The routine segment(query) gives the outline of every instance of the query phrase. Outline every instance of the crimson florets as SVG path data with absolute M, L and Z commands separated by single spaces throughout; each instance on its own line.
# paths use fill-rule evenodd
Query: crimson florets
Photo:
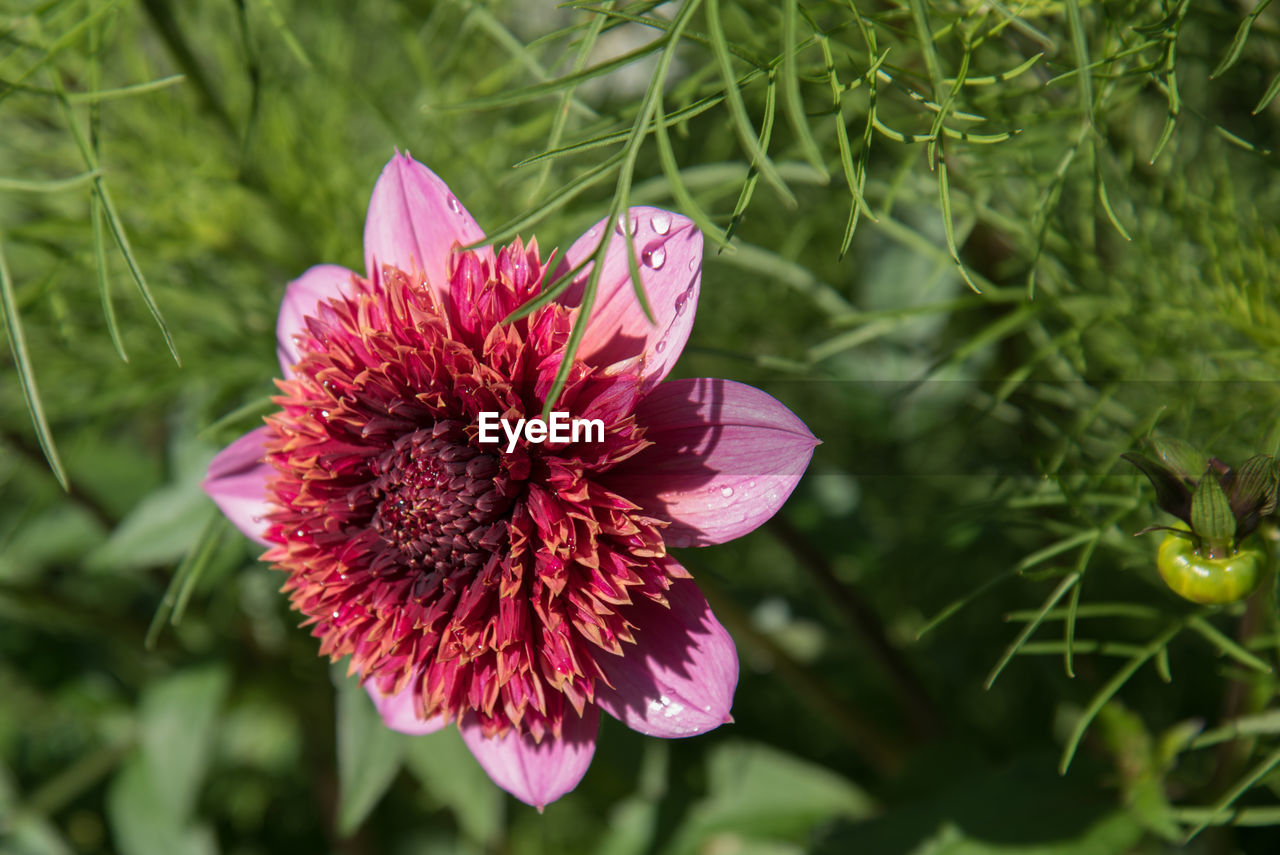
M 376 282 L 353 277 L 347 295 L 321 304 L 297 343 L 302 358 L 281 386 L 281 413 L 269 419 L 268 458 L 274 467 L 269 560 L 290 575 L 285 587 L 331 658 L 351 655 L 351 667 L 387 695 L 412 686 L 419 717 L 453 718 L 474 710 L 488 732 L 558 733 L 569 706 L 580 714 L 603 676 L 595 657 L 619 654 L 634 637 L 619 608 L 638 596 L 661 602 L 677 563 L 667 562 L 659 522 L 601 484 L 598 476 L 647 445 L 632 413 L 641 391 L 636 365 L 602 371 L 576 363 L 557 405 L 577 417 L 603 420 L 605 441 L 503 447 L 477 439 L 476 419 L 483 410 L 521 418 L 539 414 L 560 362 L 576 310 L 553 303 L 507 326 L 501 319 L 540 290 L 546 270 L 535 248 L 518 243 L 495 255 L 456 251 L 450 265 L 451 310 L 446 312 L 423 277 L 385 266 Z

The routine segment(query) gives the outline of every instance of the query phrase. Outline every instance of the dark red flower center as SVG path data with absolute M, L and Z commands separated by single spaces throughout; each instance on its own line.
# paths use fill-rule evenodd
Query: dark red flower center
M 474 571 L 482 566 L 484 558 L 506 543 L 506 527 L 501 520 L 511 506 L 517 488 L 502 470 L 499 457 L 468 444 L 461 422 L 446 420 L 404 435 L 370 465 L 371 493 L 377 505 L 371 524 L 387 543 L 399 549 L 404 563 L 446 573 L 465 570 Z

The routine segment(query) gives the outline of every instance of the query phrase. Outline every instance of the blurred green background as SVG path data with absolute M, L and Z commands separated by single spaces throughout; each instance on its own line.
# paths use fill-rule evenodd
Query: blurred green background
M 8 343 L 0 386 L 0 853 L 607 853 L 1001 855 L 1280 852 L 1280 722 L 1276 604 L 1270 586 L 1246 603 L 1211 610 L 1178 601 L 1154 574 L 1155 536 L 1130 533 L 1165 519 L 1122 454 L 1155 429 L 1236 462 L 1276 450 L 1280 409 L 1280 184 L 1277 173 L 1280 10 L 1247 3 L 741 0 L 669 3 L 0 0 L 0 286 Z M 437 170 L 486 230 L 563 248 L 606 213 L 629 178 L 629 200 L 695 216 L 708 235 L 699 318 L 677 374 L 750 381 L 784 400 L 824 442 L 790 503 L 772 524 L 730 545 L 680 552 L 738 644 L 743 666 L 732 725 L 693 740 L 660 742 L 605 721 L 595 762 L 577 790 L 539 815 L 491 785 L 452 730 L 417 740 L 383 730 L 362 693 L 320 659 L 254 546 L 223 522 L 198 487 L 209 458 L 271 408 L 275 313 L 286 282 L 317 262 L 360 268 L 362 223 L 373 180 L 396 146 Z M 658 86 L 661 122 L 644 122 L 641 107 Z

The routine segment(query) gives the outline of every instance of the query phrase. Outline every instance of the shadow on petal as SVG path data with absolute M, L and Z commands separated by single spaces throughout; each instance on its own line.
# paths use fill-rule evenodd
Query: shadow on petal
M 561 739 L 548 736 L 537 743 L 531 736 L 518 734 L 513 730 L 501 737 L 488 738 L 474 713 L 466 713 L 458 724 L 463 738 L 473 755 L 494 782 L 524 802 L 542 811 L 544 807 L 574 789 L 583 777 L 594 755 L 599 718 L 598 708 L 588 704 L 581 719 L 571 713 L 565 715 Z
M 410 680 L 408 685 L 398 693 L 390 695 L 383 694 L 372 682 L 366 682 L 364 686 L 380 716 L 387 727 L 398 732 L 413 735 L 423 735 L 436 732 L 445 726 L 444 716 L 436 716 L 430 719 L 419 718 L 416 713 L 417 706 L 414 696 L 415 680 Z
M 703 240 L 701 233 L 689 219 L 657 208 L 633 207 L 628 213 L 638 271 L 654 320 L 648 320 L 637 298 L 630 272 L 626 239 L 619 224 L 597 223 L 570 247 L 553 276 L 558 277 L 593 255 L 599 245 L 603 230 L 609 229 L 609 240 L 596 295 L 578 357 L 600 368 L 639 357 L 645 387 L 650 388 L 664 379 L 683 350 L 692 329 L 700 288 Z M 594 262 L 587 263 L 558 301 L 570 307 L 580 306 Z
M 603 483 L 671 524 L 663 536 L 669 547 L 698 546 L 725 542 L 753 531 L 781 508 L 801 478 L 819 442 L 797 416 L 766 392 L 744 384 L 719 379 L 692 379 L 661 383 L 636 408 L 636 418 L 654 444 L 608 473 Z
M 731 637 L 715 617 L 693 580 L 677 578 L 667 593 L 669 608 L 642 598 L 624 611 L 626 619 L 636 626 L 637 645 L 625 647 L 622 657 L 602 655 L 598 660 L 613 688 L 598 684 L 595 698 L 600 707 L 633 729 L 647 735 L 672 738 L 698 735 L 730 721 L 730 711 L 738 677 L 738 657 Z
M 442 305 L 450 305 L 448 291 L 448 262 L 455 245 L 466 245 L 482 240 L 485 234 L 442 179 L 429 169 L 406 154 L 397 153 L 387 164 L 375 185 L 371 198 L 364 233 L 364 252 L 369 280 L 378 281 L 383 265 L 391 265 L 408 274 L 420 271 Z M 492 251 L 486 248 L 480 252 L 489 256 Z

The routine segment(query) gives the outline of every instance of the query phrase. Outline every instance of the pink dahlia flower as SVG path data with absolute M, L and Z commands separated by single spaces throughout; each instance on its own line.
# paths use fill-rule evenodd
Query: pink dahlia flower
M 591 761 L 601 709 L 641 733 L 664 737 L 694 736 L 727 722 L 738 673 L 736 650 L 688 573 L 666 548 L 720 543 L 750 532 L 778 510 L 803 474 L 817 441 L 798 418 L 772 397 L 750 386 L 719 379 L 663 381 L 690 335 L 699 290 L 702 237 L 687 219 L 653 208 L 632 208 L 628 218 L 655 324 L 646 319 L 633 293 L 621 224 L 597 223 L 557 261 L 541 258 L 536 242 L 465 251 L 485 235 L 439 177 L 406 155 L 396 155 L 375 185 L 365 228 L 365 276 L 334 266 L 313 267 L 288 286 L 278 319 L 279 411 L 213 459 L 204 488 L 242 532 L 270 548 L 262 558 L 289 575 L 284 587 L 331 660 L 347 655 L 388 727 L 423 735 L 456 721 L 470 750 L 496 783 L 539 809 L 575 787 Z M 607 235 L 609 243 L 596 302 L 556 410 L 603 424 L 603 432 L 574 442 L 481 440 L 480 413 L 495 413 L 509 421 L 538 418 L 562 361 L 590 266 L 559 299 L 508 325 L 501 321 L 561 273 L 588 259 Z

